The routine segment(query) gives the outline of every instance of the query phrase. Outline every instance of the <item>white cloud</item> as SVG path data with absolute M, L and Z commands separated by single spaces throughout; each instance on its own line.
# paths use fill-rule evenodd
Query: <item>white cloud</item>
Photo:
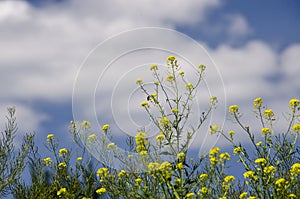
M 173 1 L 163 1 L 155 0 L 141 1 L 137 0 L 131 1 L 113 0 L 100 1 L 90 0 L 85 1 L 79 0 L 74 0 L 41 8 L 32 7 L 24 1 L 0 1 L 0 8 L 0 82 L 0 88 L 4 101 L 29 100 L 42 99 L 57 102 L 63 102 L 69 100 L 72 94 L 72 88 L 78 67 L 83 59 L 94 46 L 110 36 L 129 29 L 145 26 L 157 26 L 173 28 L 177 25 L 192 24 L 205 21 L 206 14 L 212 8 L 220 6 L 220 0 L 194 0 L 183 3 L 179 0 Z M 250 100 L 258 96 L 266 96 L 270 101 L 274 97 L 277 105 L 284 101 L 274 96 L 285 95 L 296 95 L 300 85 L 298 76 L 300 68 L 298 60 L 300 48 L 298 44 L 288 47 L 282 53 L 274 50 L 269 45 L 262 41 L 250 41 L 243 46 L 234 48 L 226 44 L 220 45 L 215 49 L 208 49 L 210 54 L 218 66 L 224 81 L 229 103 L 235 103 L 244 104 L 245 108 L 252 106 Z M 224 33 L 232 39 L 239 39 L 251 34 L 252 30 L 244 17 L 239 15 L 228 15 L 225 19 L 226 24 L 216 28 L 217 33 Z M 217 95 L 223 91 L 222 85 L 216 80 L 220 77 L 208 68 L 207 74 L 208 86 L 211 91 Z M 160 63 L 164 61 L 163 54 L 136 58 L 135 62 L 124 59 L 124 65 L 147 63 L 158 61 L 162 58 Z M 194 61 L 208 63 L 208 67 L 214 65 L 207 58 L 193 50 L 189 45 L 185 50 Z M 18 105 L 18 112 L 22 113 L 20 121 L 26 121 L 26 118 L 35 118 L 39 117 L 34 110 Z M 275 85 L 273 81 L 268 81 L 267 77 L 278 74 L 283 74 L 284 80 Z M 38 128 L 39 124 L 42 120 L 32 119 L 24 129 Z M 183 48 L 184 41 L 171 41 L 170 45 L 175 51 L 179 48 Z M 125 79 L 121 82 L 123 86 L 135 81 Z M 128 100 L 128 91 L 126 90 L 119 94 Z M 117 77 L 122 70 L 109 71 Z M 144 76 L 146 71 L 138 70 L 139 76 Z M 102 111 L 111 108 L 108 106 L 98 108 Z M 88 87 L 88 82 L 93 80 L 87 78 L 84 86 Z M 114 83 L 117 79 L 111 78 L 106 81 Z M 114 52 L 106 51 L 104 56 L 108 56 Z M 135 77 L 137 75 L 132 73 L 130 77 Z M 247 107 L 245 103 L 251 104 Z

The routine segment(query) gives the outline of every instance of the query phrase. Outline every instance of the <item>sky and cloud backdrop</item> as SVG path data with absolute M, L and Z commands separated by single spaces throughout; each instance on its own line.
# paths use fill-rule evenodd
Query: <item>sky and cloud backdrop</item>
M 180 32 L 192 38 L 205 48 L 218 69 L 219 73 L 217 77 L 207 71 L 206 78 L 222 78 L 223 85 L 217 83 L 208 85 L 210 91 L 216 96 L 226 94 L 226 97 L 221 96 L 221 102 L 227 104 L 220 108 L 224 111 L 226 105 L 239 104 L 242 115 L 249 124 L 255 124 L 251 117 L 253 107 L 252 102 L 256 97 L 262 97 L 269 107 L 274 109 L 278 120 L 279 131 L 282 130 L 280 123 L 285 121 L 284 116 L 288 109 L 289 98 L 300 98 L 300 35 L 300 2 L 296 0 L 278 1 L 271 1 L 205 0 L 175 1 L 155 0 L 47 0 L 43 1 L 37 0 L 1 0 L 0 5 L 0 109 L 1 122 L 5 120 L 6 107 L 15 106 L 17 110 L 17 116 L 19 127 L 19 133 L 36 132 L 37 140 L 42 143 L 48 133 L 53 133 L 62 140 L 70 138 L 67 127 L 73 118 L 72 107 L 72 98 L 73 86 L 83 62 L 92 49 L 105 40 L 122 32 L 145 27 L 155 27 L 166 28 Z M 118 96 L 121 100 L 114 102 L 116 106 L 121 104 L 123 99 L 127 107 L 129 93 L 133 92 L 135 86 L 135 79 L 123 79 L 125 73 L 129 77 L 135 78 L 139 70 L 130 72 L 119 69 L 111 72 L 123 71 L 116 80 L 109 78 L 97 88 L 103 88 L 95 95 L 98 101 L 96 112 L 100 123 L 116 123 L 114 116 L 107 111 L 110 107 L 102 104 L 101 100 L 108 101 L 105 97 L 105 91 L 109 92 L 120 78 L 123 88 L 119 90 Z M 119 63 L 119 67 L 127 67 L 134 63 L 129 61 L 136 58 L 136 64 L 151 63 L 152 57 L 144 57 L 140 53 L 130 55 Z M 229 130 L 233 125 L 228 114 L 220 115 L 225 121 L 224 129 Z M 153 53 L 153 62 L 164 63 L 167 52 L 160 55 Z M 142 110 L 137 102 L 136 107 L 132 106 L 132 116 Z M 178 40 L 169 46 L 175 51 L 182 41 Z M 194 53 L 187 48 L 185 56 Z M 199 56 L 199 63 L 203 62 L 206 58 Z M 104 69 L 105 65 L 98 64 L 99 69 Z M 86 78 L 86 86 L 89 87 L 89 78 Z M 118 69 L 117 61 L 113 68 Z M 127 121 L 124 108 L 125 114 L 123 124 Z M 216 118 L 218 118 L 218 111 L 215 112 Z M 116 43 L 116 49 L 121 47 Z M 207 67 L 216 67 L 208 64 Z M 225 144 L 221 139 L 220 144 Z M 86 93 L 82 93 L 83 99 Z M 122 114 L 119 108 L 118 114 Z

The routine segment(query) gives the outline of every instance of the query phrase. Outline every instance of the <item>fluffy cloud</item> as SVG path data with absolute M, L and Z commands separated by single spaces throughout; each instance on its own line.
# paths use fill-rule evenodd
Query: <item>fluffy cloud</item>
M 35 9 L 24 1 L 0 1 L 0 8 L 0 75 L 1 105 L 8 101 L 41 99 L 53 102 L 68 102 L 72 94 L 73 83 L 80 64 L 84 58 L 98 43 L 111 36 L 130 29 L 145 26 L 156 26 L 174 28 L 178 25 L 195 24 L 195 23 L 204 24 L 207 15 L 212 9 L 221 5 L 219 0 L 190 1 L 183 4 L 179 1 L 161 1 L 157 0 L 141 1 L 135 0 L 131 1 L 113 0 L 100 1 L 90 0 L 86 1 L 74 0 Z M 170 40 L 169 47 L 179 52 L 184 50 L 193 63 L 202 62 L 212 67 L 216 61 L 218 68 L 212 70 L 208 67 L 206 83 L 209 89 L 206 94 L 220 95 L 225 87 L 227 98 L 227 104 L 238 103 L 250 108 L 244 104 L 257 96 L 264 96 L 278 104 L 283 103 L 283 98 L 278 99 L 278 95 L 285 95 L 285 101 L 288 95 L 295 95 L 299 88 L 299 64 L 297 60 L 300 50 L 299 44 L 288 47 L 282 52 L 278 52 L 271 48 L 269 44 L 262 41 L 249 41 L 245 45 L 235 48 L 227 44 L 221 44 L 215 49 L 206 48 L 213 60 L 212 62 L 204 53 L 200 55 L 193 48 L 192 42 L 187 47 L 185 41 L 177 40 L 175 42 Z M 133 92 L 135 78 L 139 77 L 148 78 L 144 69 L 149 67 L 145 65 L 155 62 L 163 63 L 165 58 L 169 54 L 163 51 L 158 55 L 157 51 L 144 54 L 132 53 L 120 58 L 121 63 L 115 61 L 112 66 L 115 70 L 107 71 L 110 77 L 103 82 L 99 81 L 96 90 L 89 88 L 89 84 L 92 80 L 89 76 L 85 77 L 86 84 L 82 85 L 88 93 L 95 92 L 97 99 L 106 95 L 111 96 L 111 92 L 116 90 L 114 103 L 119 114 L 124 118 L 131 114 L 136 114 L 140 109 L 131 106 L 140 99 L 129 99 L 127 94 Z M 249 35 L 252 31 L 244 17 L 239 15 L 225 16 L 226 26 L 216 27 L 217 34 L 225 32 L 229 39 L 240 38 Z M 19 105 L 18 112 L 24 112 L 27 118 L 37 118 L 34 109 L 25 108 Z M 95 103 L 96 110 L 104 114 L 110 109 L 111 104 L 104 106 L 100 101 Z M 36 129 L 42 120 L 32 119 L 24 129 Z M 120 48 L 120 44 L 116 44 L 112 48 L 105 51 L 103 56 L 113 55 Z M 82 112 L 88 114 L 94 112 L 95 110 L 86 109 L 86 104 L 82 104 Z M 135 38 L 137 39 L 124 44 L 124 49 L 129 48 L 131 44 L 138 41 L 139 35 Z M 107 117 L 107 121 L 113 119 L 115 112 Z M 127 103 L 125 108 L 121 105 L 123 100 Z M 189 65 L 188 60 L 184 60 L 183 65 Z M 102 70 L 98 62 L 93 63 Z M 132 66 L 138 68 L 135 70 L 129 70 Z M 218 120 L 223 121 L 223 113 Z M 147 121 L 137 120 L 141 123 L 147 123 Z M 122 86 L 114 88 L 116 83 Z M 144 67 L 137 67 L 143 63 Z M 89 71 L 92 75 L 95 71 Z M 122 124 L 128 122 L 120 121 Z M 139 115 L 133 118 L 140 118 Z M 129 108 L 132 112 L 128 113 Z M 225 107 L 221 107 L 223 111 Z

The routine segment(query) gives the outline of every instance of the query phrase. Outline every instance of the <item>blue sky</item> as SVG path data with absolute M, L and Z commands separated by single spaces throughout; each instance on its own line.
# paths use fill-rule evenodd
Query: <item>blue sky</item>
M 217 95 L 223 95 L 221 87 L 225 87 L 226 97 L 220 99 L 226 105 L 239 104 L 244 113 L 243 117 L 250 125 L 255 123 L 251 115 L 253 99 L 261 95 L 270 107 L 275 107 L 279 120 L 277 124 L 279 129 L 284 119 L 279 119 L 287 109 L 289 99 L 295 97 L 300 99 L 300 80 L 298 76 L 300 69 L 298 58 L 300 54 L 300 4 L 298 0 L 276 1 L 200 0 L 187 1 L 183 4 L 178 0 L 172 2 L 155 0 L 144 2 L 135 0 L 131 1 L 106 0 L 102 1 L 90 0 L 85 1 L 79 0 L 48 0 L 43 3 L 37 0 L 19 1 L 11 1 L 5 0 L 0 2 L 0 89 L 1 93 L 0 102 L 0 115 L 3 122 L 5 113 L 5 107 L 12 105 L 16 106 L 20 132 L 37 132 L 37 139 L 42 145 L 48 133 L 53 133 L 62 140 L 69 140 L 67 126 L 73 118 L 72 107 L 72 92 L 77 73 L 83 61 L 92 49 L 98 44 L 113 35 L 136 28 L 149 27 L 159 27 L 173 29 L 188 35 L 205 47 L 216 64 L 220 72 L 224 85 L 213 84 L 209 85 L 211 90 Z M 110 123 L 115 124 L 113 116 L 105 112 L 106 107 L 102 107 L 99 103 L 96 112 L 99 116 L 99 124 Z M 228 115 L 225 116 L 216 112 L 216 122 L 227 121 L 223 129 L 228 130 L 233 127 Z M 132 90 L 126 90 L 119 93 L 121 99 L 128 102 L 128 93 Z M 212 74 L 207 73 L 207 78 L 220 78 Z M 228 146 L 222 140 L 218 143 L 222 146 Z M 132 114 L 137 113 L 140 109 L 132 109 Z M 99 95 L 97 100 L 102 100 L 103 95 Z M 153 57 L 154 62 L 159 61 L 157 57 Z M 104 91 L 111 89 L 103 86 Z M 125 82 L 129 89 L 130 82 Z M 238 136 L 243 142 L 243 136 Z M 174 44 L 174 48 L 179 47 Z

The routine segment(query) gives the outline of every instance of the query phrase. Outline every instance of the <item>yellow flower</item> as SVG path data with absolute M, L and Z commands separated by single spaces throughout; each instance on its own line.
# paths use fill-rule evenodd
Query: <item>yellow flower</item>
M 155 162 L 150 162 L 148 165 L 148 169 L 151 173 L 156 172 L 159 168 L 160 164 L 159 166 L 159 163 Z
M 182 162 L 181 162 L 177 164 L 176 163 L 176 168 L 179 168 L 177 169 L 182 170 L 184 167 Z
M 282 186 L 285 182 L 285 179 L 283 178 L 278 178 L 280 179 L 276 180 L 275 184 L 278 186 Z
M 150 65 L 150 70 L 158 70 L 158 68 L 157 64 L 154 64 Z
M 291 99 L 290 102 L 290 108 L 293 109 L 298 106 L 300 102 L 299 99 L 293 98 L 295 99 Z
M 169 123 L 169 118 L 167 117 L 164 117 L 160 118 L 158 122 L 160 127 L 161 126 L 167 127 Z
M 201 72 L 205 70 L 206 68 L 207 67 L 203 64 L 199 64 L 198 67 L 199 68 Z
M 102 127 L 102 131 L 107 131 L 109 127 L 109 124 L 104 124 Z
M 228 176 L 227 175 L 224 179 L 224 182 L 228 183 L 229 182 L 234 182 L 235 181 L 235 177 L 231 175 Z
M 300 163 L 296 163 L 292 165 L 290 171 L 290 172 L 292 176 L 296 176 L 300 174 Z
M 61 148 L 59 151 L 59 156 L 62 156 L 67 154 L 70 152 L 65 148 Z
M 192 90 L 194 88 L 192 83 L 187 83 L 185 87 L 186 87 L 187 90 Z
M 271 133 L 271 129 L 267 128 L 262 128 L 261 131 L 263 134 L 264 135 L 270 134 Z
M 136 178 L 138 179 L 135 179 L 136 184 L 141 184 L 142 180 L 141 178 Z
M 216 147 L 211 149 L 210 150 L 209 155 L 214 155 L 219 153 L 220 152 L 220 148 Z
M 292 193 L 287 196 L 290 198 L 296 198 L 298 197 L 294 194 Z
M 160 142 L 165 138 L 164 135 L 160 134 L 161 135 L 157 135 L 156 138 L 156 142 Z
M 236 155 L 239 154 L 243 151 L 242 147 L 238 147 L 234 148 L 233 152 L 235 156 Z
M 172 82 L 174 79 L 174 75 L 173 74 L 169 74 L 168 76 L 167 74 L 166 81 L 168 82 Z
M 67 166 L 66 162 L 62 162 L 58 164 L 58 167 L 63 168 L 67 167 Z
M 96 136 L 95 134 L 92 134 L 88 136 L 88 140 L 89 142 L 93 142 L 95 140 Z
M 173 108 L 172 107 L 171 112 L 176 113 L 180 112 L 179 111 L 177 108 Z
M 227 197 L 225 196 L 221 197 L 218 198 L 220 199 L 227 199 Z
M 300 130 L 300 124 L 299 123 L 294 125 L 293 124 L 292 130 L 299 132 Z
M 47 136 L 47 140 L 52 140 L 54 138 L 54 134 L 48 134 Z
M 237 113 L 239 108 L 238 109 L 238 105 L 233 105 L 229 106 L 229 111 L 230 115 L 235 114 L 233 113 Z
M 230 160 L 230 156 L 229 153 L 226 152 L 219 155 L 219 156 L 221 160 Z
M 186 199 L 190 199 L 194 197 L 196 195 L 193 193 L 189 193 L 187 194 L 186 195 Z
M 210 157 L 209 159 L 211 164 L 214 165 L 218 163 L 218 159 L 215 157 Z
M 253 175 L 255 174 L 254 171 L 250 171 L 252 170 L 244 172 L 244 175 L 243 173 L 244 178 L 249 178 L 249 179 L 255 176 Z
M 171 62 L 171 63 L 177 58 L 174 56 L 168 56 L 166 61 L 167 63 Z
M 49 157 L 43 159 L 45 165 L 47 165 L 47 166 L 51 164 L 52 163 L 52 159 Z
M 204 181 L 208 179 L 208 174 L 204 173 L 199 175 L 200 180 Z
M 244 192 L 240 194 L 239 199 L 245 199 L 248 193 L 246 192 Z
M 86 130 L 90 128 L 91 126 L 90 122 L 89 122 L 85 120 L 84 120 L 81 125 L 83 130 L 84 128 Z
M 143 132 L 138 132 L 135 137 L 136 142 L 138 145 L 143 144 L 144 144 L 146 136 L 147 136 L 147 134 Z
M 203 187 L 200 189 L 201 193 L 205 194 L 208 193 L 208 188 L 207 187 Z
M 218 101 L 217 97 L 215 96 L 211 96 L 209 100 L 209 101 L 212 105 L 216 105 Z
M 229 131 L 228 134 L 231 138 L 235 133 L 234 131 Z
M 264 111 L 264 117 L 267 119 L 271 119 L 274 115 L 273 111 L 270 109 L 268 109 Z
M 143 102 L 142 101 L 140 105 L 143 107 L 149 107 L 149 106 L 148 102 L 144 101 Z
M 106 188 L 102 188 L 104 187 L 101 188 L 96 190 L 96 193 L 100 195 L 106 193 Z
M 61 188 L 57 193 L 58 196 L 62 195 L 66 193 L 67 193 L 67 192 L 66 188 Z
M 257 197 L 255 196 L 250 196 L 246 199 L 257 199 Z
M 144 81 L 140 78 L 139 77 L 136 81 L 136 84 L 140 84 L 140 86 L 143 82 Z
M 276 167 L 272 166 L 268 166 L 266 167 L 265 167 L 263 171 L 265 171 L 263 172 L 267 174 L 271 173 L 275 173 L 276 169 Z
M 184 152 L 181 152 L 177 154 L 177 159 L 180 161 L 184 161 L 186 156 Z
M 254 104 L 254 108 L 261 108 L 262 104 L 263 103 L 262 98 L 258 97 L 260 98 L 256 98 L 253 103 Z
M 143 150 L 139 152 L 141 153 L 139 154 L 143 155 L 147 155 L 149 153 L 145 150 Z
M 218 125 L 211 125 L 210 128 L 210 134 L 214 134 L 217 133 L 218 129 L 219 129 Z
M 98 168 L 97 175 L 100 177 L 106 177 L 108 173 L 108 168 L 100 168 L 99 170 Z
M 265 165 L 267 163 L 266 159 L 262 158 L 257 158 L 255 161 L 256 164 Z
M 262 144 L 262 142 L 260 141 L 256 143 L 256 146 L 261 146 Z
M 116 143 L 112 142 L 108 144 L 107 147 L 108 148 L 114 148 L 115 144 Z
M 125 170 L 121 170 L 118 175 L 120 177 L 125 176 L 126 175 L 126 171 Z
M 81 157 L 79 157 L 75 160 L 79 162 L 82 161 L 83 158 Z
M 178 74 L 182 76 L 184 76 L 185 73 L 183 71 L 179 71 Z

